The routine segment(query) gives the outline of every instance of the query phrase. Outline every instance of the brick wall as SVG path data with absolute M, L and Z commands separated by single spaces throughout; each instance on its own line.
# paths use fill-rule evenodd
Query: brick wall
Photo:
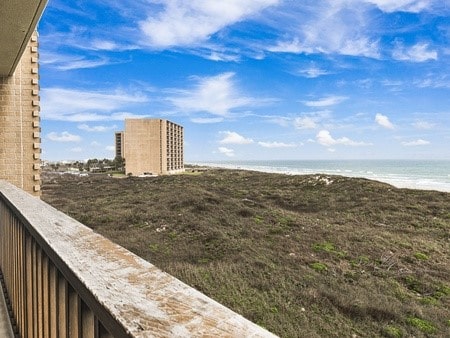
M 40 196 L 40 120 L 39 113 L 40 109 L 38 63 L 38 48 L 37 33 L 35 32 L 32 36 L 13 75 L 8 77 L 0 77 L 0 178 L 8 181 L 20 188 L 36 196 Z
M 158 119 L 125 119 L 125 132 L 122 133 L 121 139 L 125 161 L 126 173 L 137 176 L 145 172 L 162 175 L 168 174 L 172 174 L 184 171 L 183 154 L 183 127 L 166 120 Z M 116 148 L 119 146 L 116 141 Z
M 124 153 L 126 174 L 139 175 L 145 172 L 150 172 L 156 174 L 164 174 L 164 167 L 162 167 L 162 160 L 166 161 L 165 153 L 164 155 L 161 151 L 162 147 L 161 125 L 163 121 L 159 119 L 125 119 L 125 130 L 123 138 L 124 146 Z

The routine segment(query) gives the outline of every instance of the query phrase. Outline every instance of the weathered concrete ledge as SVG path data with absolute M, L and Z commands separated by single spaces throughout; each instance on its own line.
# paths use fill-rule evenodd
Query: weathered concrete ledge
M 135 337 L 196 337 L 200 336 L 217 337 L 274 337 L 274 335 L 185 284 L 120 246 L 114 243 L 40 200 L 4 181 L 0 181 L 0 196 L 36 240 L 56 266 L 101 320 L 106 321 L 114 321 L 129 335 Z M 107 315 L 97 314 L 98 311 L 106 311 Z

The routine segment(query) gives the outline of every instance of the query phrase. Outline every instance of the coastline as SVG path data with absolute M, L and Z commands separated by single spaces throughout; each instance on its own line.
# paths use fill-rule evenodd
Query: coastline
M 105 175 L 90 175 L 86 177 L 71 175 L 43 176 L 43 200 L 71 216 L 215 300 L 282 337 L 349 336 L 361 333 L 375 337 L 388 336 L 393 327 L 404 336 L 423 336 L 423 332 L 413 324 L 417 318 L 427 323 L 439 337 L 448 332 L 450 289 L 449 281 L 448 232 L 450 221 L 448 210 L 450 194 L 433 191 L 399 189 L 371 180 L 323 175 L 282 175 L 243 170 L 194 168 L 191 173 L 153 177 L 114 179 Z
M 244 170 L 291 175 L 309 175 L 313 174 L 332 175 L 336 175 L 353 178 L 364 178 L 389 184 L 397 188 L 406 189 L 429 190 L 450 193 L 450 169 L 448 171 L 447 177 L 443 176 L 438 179 L 415 173 L 414 175 L 408 175 L 408 173 L 394 172 L 383 172 L 374 168 L 369 168 L 370 163 L 379 163 L 376 161 L 367 160 L 356 162 L 365 164 L 364 168 L 354 168 L 350 165 L 342 168 L 333 168 L 330 166 L 327 168 L 299 167 L 299 164 L 307 164 L 314 163 L 329 164 L 335 162 L 329 161 L 275 161 L 271 162 L 266 161 L 204 162 L 190 163 L 193 165 L 216 168 Z M 344 163 L 347 164 L 357 161 L 335 161 L 340 164 Z M 392 164 L 397 162 L 386 160 L 381 162 Z M 433 161 L 421 161 L 417 163 L 433 163 Z M 401 163 L 409 163 L 409 161 L 401 161 Z M 448 163 L 450 168 L 450 160 Z

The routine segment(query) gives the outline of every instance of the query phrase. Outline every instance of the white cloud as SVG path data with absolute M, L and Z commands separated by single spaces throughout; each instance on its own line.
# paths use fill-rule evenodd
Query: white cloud
M 429 141 L 421 139 L 418 139 L 418 140 L 407 142 L 408 141 L 402 142 L 403 147 L 404 146 L 418 146 L 429 145 L 430 143 Z
M 81 141 L 81 137 L 77 135 L 70 134 L 69 132 L 65 131 L 64 131 L 59 134 L 56 132 L 51 132 L 47 134 L 47 139 L 57 142 L 79 142 Z
M 267 122 L 275 124 L 283 127 L 287 127 L 291 126 L 292 122 L 292 119 L 288 117 L 280 116 L 265 116 L 264 118 L 268 119 L 267 120 Z
M 368 37 L 359 37 L 353 41 L 349 40 L 343 43 L 338 50 L 340 54 L 354 56 L 364 56 L 372 58 L 380 58 L 379 49 L 379 40 L 372 40 Z
M 57 63 L 55 66 L 56 69 L 64 71 L 68 70 L 81 69 L 95 68 L 106 65 L 111 64 L 110 60 L 105 58 L 93 60 L 88 60 L 83 58 L 78 60 L 68 61 L 68 60 Z
M 224 147 L 219 147 L 218 149 L 219 153 L 223 154 L 229 157 L 233 157 L 235 154 L 234 155 L 234 151 L 235 150 Z
M 101 133 L 112 130 L 117 129 L 117 126 L 115 125 L 109 127 L 105 126 L 90 126 L 86 124 L 81 124 L 78 126 L 78 130 L 79 129 L 91 132 L 99 132 Z
M 323 69 L 321 69 L 315 66 L 311 66 L 311 67 L 303 69 L 298 70 L 296 73 L 297 74 L 304 77 L 309 78 L 316 78 L 321 76 L 330 74 L 331 73 Z
M 413 126 L 413 127 L 417 129 L 426 130 L 433 129 L 435 125 L 435 124 L 425 121 L 416 121 L 412 124 Z
M 258 142 L 259 145 L 266 148 L 289 148 L 296 147 L 297 145 L 292 143 L 286 144 L 288 143 L 278 142 Z
M 41 96 L 42 118 L 49 120 L 73 121 L 77 122 L 96 121 L 115 119 L 121 115 L 134 115 L 129 113 L 110 113 L 116 110 L 132 105 L 138 105 L 148 102 L 148 98 L 144 95 L 139 93 L 130 94 L 120 90 L 102 91 L 87 91 L 54 87 L 52 88 L 43 88 L 41 91 Z
M 175 95 L 167 98 L 179 111 L 188 112 L 205 112 L 216 116 L 225 117 L 229 117 L 234 110 L 244 109 L 265 104 L 274 100 L 266 99 L 259 99 L 243 96 L 233 81 L 234 73 L 229 72 L 210 77 L 197 78 L 197 83 L 192 90 L 174 90 Z
M 210 54 L 205 56 L 205 58 L 214 61 L 234 62 L 238 62 L 240 60 L 240 56 L 236 54 L 230 54 L 214 51 L 213 50 Z
M 294 38 L 293 40 L 289 41 L 278 41 L 276 45 L 267 47 L 269 48 L 266 49 L 271 52 L 280 53 L 292 53 L 294 54 L 305 53 L 309 54 L 314 52 L 314 49 L 310 47 L 305 46 L 300 43 L 298 38 Z
M 164 48 L 176 46 L 191 46 L 207 40 L 211 36 L 226 27 L 253 15 L 266 8 L 279 2 L 278 0 L 254 0 L 250 1 L 234 0 L 211 1 L 207 0 L 192 0 L 188 1 L 180 0 L 165 0 L 160 2 L 165 8 L 158 13 L 152 12 L 146 20 L 140 22 L 140 28 L 147 38 L 150 46 L 156 48 Z
M 115 112 L 117 113 L 112 113 L 108 118 L 107 116 L 107 120 L 116 121 L 122 121 L 127 118 L 144 118 L 151 117 L 151 115 L 144 115 L 136 114 L 128 112 Z
M 303 117 L 298 117 L 294 119 L 294 124 L 295 128 L 300 129 L 315 129 L 317 126 L 317 119 L 313 117 L 307 116 Z
M 429 50 L 429 45 L 426 43 L 418 43 L 409 49 L 406 49 L 402 44 L 398 44 L 393 52 L 393 58 L 397 60 L 403 61 L 416 62 L 424 62 L 430 60 L 438 60 L 438 55 L 437 51 L 433 50 Z
M 431 7 L 433 0 L 364 0 L 364 1 L 375 5 L 381 10 L 389 13 L 397 11 L 402 11 L 416 13 L 420 12 L 427 9 Z
M 328 41 L 315 37 L 307 43 L 300 43 L 297 38 L 291 41 L 280 41 L 274 46 L 269 47 L 267 50 L 271 52 L 286 53 L 292 53 L 297 54 L 304 53 L 308 54 L 317 53 L 331 54 L 335 53 L 344 55 L 357 56 L 364 56 L 372 58 L 379 58 L 380 56 L 378 51 L 379 47 L 379 40 L 371 41 L 367 38 L 362 37 L 354 40 L 339 41 Z M 342 39 L 334 39 L 338 40 Z
M 108 27 L 101 27 L 101 23 L 97 21 L 95 25 L 86 26 L 78 25 L 72 25 L 68 31 L 62 31 L 44 34 L 40 35 L 40 41 L 44 48 L 44 56 L 49 51 L 55 51 L 67 46 L 84 51 L 121 51 L 134 50 L 140 48 L 135 42 L 136 40 L 137 28 L 118 26 L 112 27 L 110 22 L 107 23 Z M 114 37 L 118 41 L 112 41 L 110 31 L 114 30 Z M 109 10 L 113 4 L 109 3 Z M 83 11 L 87 7 L 84 6 Z
M 201 124 L 203 124 L 218 123 L 223 121 L 224 119 L 225 118 L 217 117 L 214 117 L 210 118 L 190 118 L 191 122 Z
M 405 83 L 403 81 L 388 79 L 384 79 L 386 80 L 382 80 L 381 83 L 382 85 L 390 87 L 391 86 L 395 87 L 400 86 L 401 86 Z
M 343 137 L 338 139 L 334 139 L 331 135 L 329 131 L 325 130 L 320 130 L 316 136 L 316 138 L 317 142 L 322 145 L 328 147 L 336 145 L 357 146 L 367 146 L 372 144 L 361 142 L 357 142 L 350 139 L 346 137 Z
M 104 148 L 106 149 L 105 150 L 109 151 L 110 152 L 115 152 L 115 146 L 108 146 Z
M 432 87 L 432 88 L 436 87 L 436 84 L 435 79 L 428 78 L 426 79 L 416 80 L 413 82 L 415 86 L 419 87 L 420 88 L 425 88 Z
M 306 5 L 299 2 L 294 5 L 291 1 L 286 9 L 290 12 L 282 12 L 278 21 L 283 20 L 283 29 L 280 33 L 281 39 L 266 49 L 272 52 L 338 54 L 376 58 L 380 57 L 379 37 L 373 37 L 373 24 L 366 5 L 360 1 L 343 1 L 328 0 L 319 1 Z
M 82 125 L 78 125 L 78 129 L 91 132 L 103 132 L 110 131 L 116 129 L 117 129 L 117 127 L 116 125 L 110 126 L 104 126 L 100 125 L 94 126 L 90 126 L 86 124 L 80 124 Z
M 93 41 L 92 39 L 91 47 L 96 50 L 116 51 L 122 49 L 122 46 L 118 45 L 117 43 L 113 41 L 107 40 L 94 39 Z
M 241 144 L 239 145 L 246 144 L 250 144 L 254 142 L 252 139 L 246 138 L 243 136 L 235 132 L 228 131 L 224 131 L 220 133 L 225 135 L 223 139 L 218 143 L 223 144 Z
M 427 76 L 427 78 L 421 79 L 417 79 L 413 81 L 414 85 L 420 88 L 450 88 L 450 80 L 447 75 L 448 74 L 434 74 L 432 73 Z
M 50 120 L 55 120 L 73 122 L 87 122 L 110 121 L 122 121 L 126 118 L 143 118 L 152 117 L 149 115 L 139 115 L 127 112 L 119 112 L 115 113 L 108 114 L 88 113 L 78 113 L 56 117 L 48 118 Z
M 398 92 L 402 91 L 404 87 L 404 83 L 403 81 L 395 80 L 390 80 L 386 79 L 379 82 L 384 86 L 388 87 L 390 92 Z
M 98 147 L 102 145 L 100 143 L 96 141 L 93 141 L 90 143 L 91 146 Z
M 331 111 L 329 110 L 321 110 L 323 111 L 318 111 L 311 113 L 306 113 L 299 117 L 294 118 L 293 123 L 295 128 L 298 129 L 314 129 L 318 127 L 320 122 L 324 120 L 329 118 L 330 116 Z M 317 101 L 314 102 L 317 103 Z
M 85 56 L 79 56 L 69 55 L 55 54 L 47 52 L 43 52 L 40 56 L 40 63 L 62 71 L 78 69 L 82 69 L 95 68 L 102 66 L 116 63 L 107 58 L 103 57 L 100 58 L 96 57 L 88 58 Z
M 383 34 L 385 27 L 381 26 L 380 14 L 373 10 L 377 8 L 381 11 L 388 13 L 400 11 L 414 13 L 429 11 L 442 15 L 442 9 L 447 11 L 448 5 L 443 4 L 443 0 L 321 0 L 319 1 L 286 1 L 285 6 L 281 5 L 274 10 L 275 15 L 269 22 L 271 28 L 278 32 L 278 39 L 266 47 L 267 51 L 276 53 L 335 54 L 366 57 L 378 59 L 382 58 L 385 51 Z M 414 49 L 410 51 L 411 55 L 405 52 L 405 57 L 412 60 L 431 59 L 436 56 L 433 51 L 422 50 L 420 44 Z M 398 29 L 400 34 L 404 33 L 408 26 L 405 25 Z M 282 29 L 279 28 L 282 21 Z
M 70 151 L 76 153 L 80 153 L 84 150 L 80 147 L 73 147 L 75 148 L 71 148 Z
M 327 96 L 329 97 L 325 97 L 318 100 L 309 101 L 305 101 L 303 102 L 306 106 L 311 107 L 324 107 L 336 105 L 344 101 L 349 98 L 342 96 Z
M 387 129 L 393 129 L 395 128 L 393 124 L 392 124 L 387 116 L 377 113 L 375 117 L 375 122 L 379 125 Z

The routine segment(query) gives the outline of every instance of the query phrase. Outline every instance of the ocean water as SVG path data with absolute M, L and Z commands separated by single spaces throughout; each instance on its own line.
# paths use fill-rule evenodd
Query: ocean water
M 254 170 L 263 172 L 280 173 L 295 175 L 308 174 L 319 174 L 340 175 L 350 177 L 361 177 L 388 183 L 396 187 L 450 192 L 450 161 L 440 160 L 433 160 L 429 161 L 419 160 L 344 160 L 340 161 L 328 160 L 300 160 L 274 161 L 239 161 L 209 162 L 195 163 L 201 165 L 234 169 Z

